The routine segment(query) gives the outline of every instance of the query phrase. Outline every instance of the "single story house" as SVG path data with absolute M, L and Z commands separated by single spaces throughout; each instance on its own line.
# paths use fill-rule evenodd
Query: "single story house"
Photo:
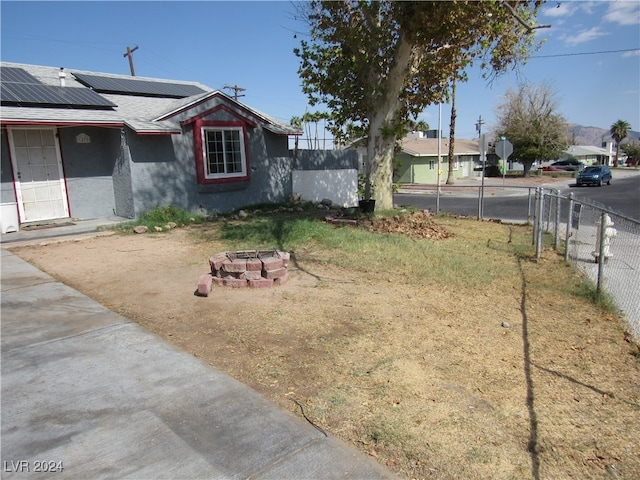
M 564 151 L 563 159 L 570 158 L 574 158 L 582 162 L 586 165 L 599 164 L 613 165 L 615 157 L 615 151 L 614 151 L 612 142 L 607 142 L 605 147 L 601 147 L 585 145 L 573 145 Z M 621 150 L 621 156 L 623 156 L 623 152 Z
M 0 62 L 1 94 L 1 169 L 0 200 L 3 218 L 14 214 L 20 223 L 69 218 L 135 217 L 158 206 L 173 205 L 190 211 L 225 212 L 250 204 L 284 201 L 292 192 L 293 153 L 288 148 L 288 136 L 302 133 L 297 129 L 235 100 L 227 95 L 199 83 L 127 76 L 42 66 Z
M 401 151 L 395 156 L 394 182 L 405 183 L 419 183 L 436 184 L 438 175 L 438 153 L 440 149 L 441 177 L 441 182 L 445 181 L 448 174 L 448 162 L 449 138 L 427 138 L 419 134 L 411 134 L 401 139 Z M 475 162 L 479 162 L 480 154 L 478 141 L 463 139 L 455 139 L 454 146 L 454 156 L 453 173 L 454 179 L 466 178 L 474 175 Z

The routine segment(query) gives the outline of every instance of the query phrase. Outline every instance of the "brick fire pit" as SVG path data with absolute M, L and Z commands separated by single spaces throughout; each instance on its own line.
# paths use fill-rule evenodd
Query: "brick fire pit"
M 218 253 L 209 258 L 211 272 L 201 276 L 198 282 L 197 294 L 201 296 L 208 296 L 212 289 L 213 285 L 241 288 L 249 287 L 256 288 L 267 288 L 276 285 L 284 285 L 289 279 L 288 268 L 290 257 L 290 253 L 272 249 L 274 250 L 249 250 Z

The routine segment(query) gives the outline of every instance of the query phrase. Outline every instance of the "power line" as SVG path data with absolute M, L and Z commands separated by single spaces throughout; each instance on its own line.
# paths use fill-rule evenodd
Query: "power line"
M 639 51 L 640 49 L 636 48 L 629 49 L 613 50 L 592 52 L 568 53 L 563 54 L 541 55 L 533 56 L 530 58 L 542 58 L 563 57 L 571 56 L 590 55 L 600 54 L 617 53 L 630 52 L 635 51 Z

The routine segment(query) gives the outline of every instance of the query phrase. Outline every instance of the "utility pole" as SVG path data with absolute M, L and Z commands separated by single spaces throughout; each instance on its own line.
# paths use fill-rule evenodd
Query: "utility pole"
M 232 86 L 226 85 L 222 88 L 232 90 L 234 91 L 234 100 L 237 101 L 239 97 L 242 97 L 246 95 L 240 94 L 238 93 L 244 91 L 247 89 L 234 85 Z
M 436 207 L 436 214 L 440 214 L 440 208 L 441 176 L 441 121 L 441 108 L 442 104 L 440 102 L 438 112 L 439 112 L 438 121 L 438 132 L 437 155 L 437 184 Z
M 136 45 L 133 49 L 128 46 L 127 45 L 127 50 L 123 55 L 124 57 L 128 57 L 129 64 L 130 66 L 131 76 L 135 76 L 135 72 L 134 68 L 133 59 L 132 53 L 138 49 L 139 47 Z

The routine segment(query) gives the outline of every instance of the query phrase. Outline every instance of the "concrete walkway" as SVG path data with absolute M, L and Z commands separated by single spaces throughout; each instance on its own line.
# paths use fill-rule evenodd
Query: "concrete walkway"
M 1 376 L 1 408 L 1 478 L 148 479 L 265 479 L 396 478 L 392 473 L 367 456 L 332 436 L 327 436 L 300 417 L 281 409 L 246 386 L 172 346 L 156 336 L 52 278 L 6 250 L 1 248 Z

